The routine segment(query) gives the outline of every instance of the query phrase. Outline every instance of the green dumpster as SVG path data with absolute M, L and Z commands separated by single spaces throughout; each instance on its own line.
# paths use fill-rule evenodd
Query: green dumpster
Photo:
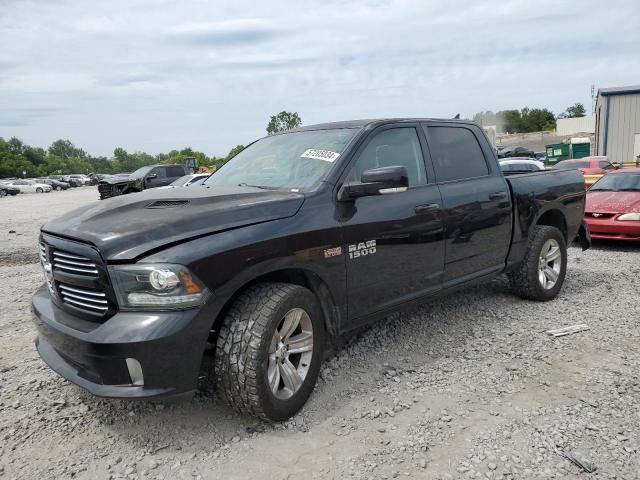
M 590 142 L 584 142 L 574 143 L 572 140 L 571 147 L 571 158 L 576 159 L 585 157 L 590 156 Z
M 546 145 L 546 165 L 554 165 L 560 161 L 570 159 L 571 157 L 571 149 L 569 144 L 561 143 Z

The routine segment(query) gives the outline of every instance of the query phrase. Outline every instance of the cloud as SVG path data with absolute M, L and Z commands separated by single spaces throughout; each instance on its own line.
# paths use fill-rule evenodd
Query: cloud
M 228 45 L 254 44 L 264 43 L 284 33 L 263 19 L 235 19 L 216 22 L 207 22 L 185 23 L 172 26 L 168 29 L 168 41 L 184 41 L 195 44 L 221 46 Z
M 38 120 L 42 120 L 52 115 L 61 111 L 62 109 L 58 107 L 27 107 L 25 108 L 7 109 L 2 111 L 0 114 L 0 127 L 22 127 L 27 126 Z
M 580 10 L 571 4 L 546 0 L 429 1 L 407 0 L 244 1 L 115 0 L 92 3 L 90 14 L 82 0 L 24 2 L 0 1 L 0 137 L 15 135 L 43 147 L 57 138 L 67 138 L 93 154 L 109 155 L 116 146 L 154 153 L 188 145 L 218 155 L 262 135 L 270 115 L 285 109 L 299 112 L 305 124 L 354 118 L 419 115 L 449 117 L 457 113 L 470 117 L 477 111 L 540 106 L 559 112 L 577 101 L 590 105 L 590 87 L 637 83 L 640 67 L 637 52 L 640 30 L 626 19 L 638 16 L 636 0 L 616 0 L 615 8 L 603 9 L 599 0 L 583 0 Z
M 89 16 L 80 18 L 76 23 L 76 27 L 79 32 L 89 34 L 111 34 L 115 32 L 117 28 L 114 22 L 111 18 L 104 16 Z

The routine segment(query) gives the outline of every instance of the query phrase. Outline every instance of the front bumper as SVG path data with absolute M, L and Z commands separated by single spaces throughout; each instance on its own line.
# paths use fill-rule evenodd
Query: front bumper
M 603 219 L 587 218 L 586 220 L 593 239 L 635 241 L 640 242 L 640 222 L 630 221 L 619 221 L 612 218 Z
M 68 327 L 82 321 L 65 318 L 71 315 L 58 307 L 52 301 L 47 289 L 44 285 L 34 295 L 32 305 L 34 320 L 38 330 L 36 346 L 41 357 L 50 368 L 68 380 L 98 396 L 117 398 L 145 398 L 179 394 L 196 388 L 203 353 L 211 324 L 209 313 L 206 307 L 181 311 L 152 313 L 142 312 L 119 312 L 102 324 L 94 324 L 92 329 Z M 143 384 L 134 385 L 125 359 L 134 359 L 142 366 Z

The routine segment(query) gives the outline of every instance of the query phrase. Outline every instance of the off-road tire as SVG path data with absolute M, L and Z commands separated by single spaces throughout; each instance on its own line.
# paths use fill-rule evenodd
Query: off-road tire
M 548 301 L 554 299 L 557 295 L 562 287 L 566 275 L 567 259 L 567 249 L 565 239 L 561 231 L 554 227 L 548 226 L 535 226 L 530 234 L 526 251 L 523 260 L 518 269 L 508 274 L 510 285 L 513 293 L 524 299 L 539 301 Z M 549 239 L 555 239 L 560 247 L 561 261 L 560 273 L 558 279 L 553 287 L 549 289 L 544 289 L 538 277 L 539 271 L 538 263 L 542 248 Z
M 295 415 L 306 402 L 314 388 L 319 371 L 322 357 L 321 353 L 324 343 L 324 329 L 322 312 L 317 300 L 311 291 L 301 286 L 284 283 L 265 283 L 250 287 L 239 296 L 230 309 L 224 320 L 217 339 L 214 360 L 214 375 L 215 389 L 218 396 L 238 412 L 273 421 L 283 421 Z M 279 399 L 272 392 L 268 385 L 267 370 L 271 340 L 275 330 L 286 313 L 293 308 L 303 308 L 309 316 L 313 327 L 313 353 L 308 372 L 302 384 L 295 394 L 286 400 Z

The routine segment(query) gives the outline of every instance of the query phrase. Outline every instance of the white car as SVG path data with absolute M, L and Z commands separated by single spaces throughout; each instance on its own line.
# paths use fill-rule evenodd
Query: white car
M 27 193 L 32 192 L 36 193 L 51 192 L 52 188 L 50 185 L 41 183 L 31 180 L 14 180 L 8 183 L 8 185 L 18 188 L 22 193 Z
M 545 169 L 543 162 L 527 157 L 510 157 L 510 158 L 499 159 L 499 165 L 502 172 L 507 174 L 522 173 L 529 173 L 539 171 L 544 171 Z
M 170 185 L 161 187 L 157 187 L 157 189 L 164 189 L 180 187 L 187 187 L 200 184 L 203 180 L 210 176 L 209 172 L 204 174 L 193 174 L 185 175 L 173 181 Z

